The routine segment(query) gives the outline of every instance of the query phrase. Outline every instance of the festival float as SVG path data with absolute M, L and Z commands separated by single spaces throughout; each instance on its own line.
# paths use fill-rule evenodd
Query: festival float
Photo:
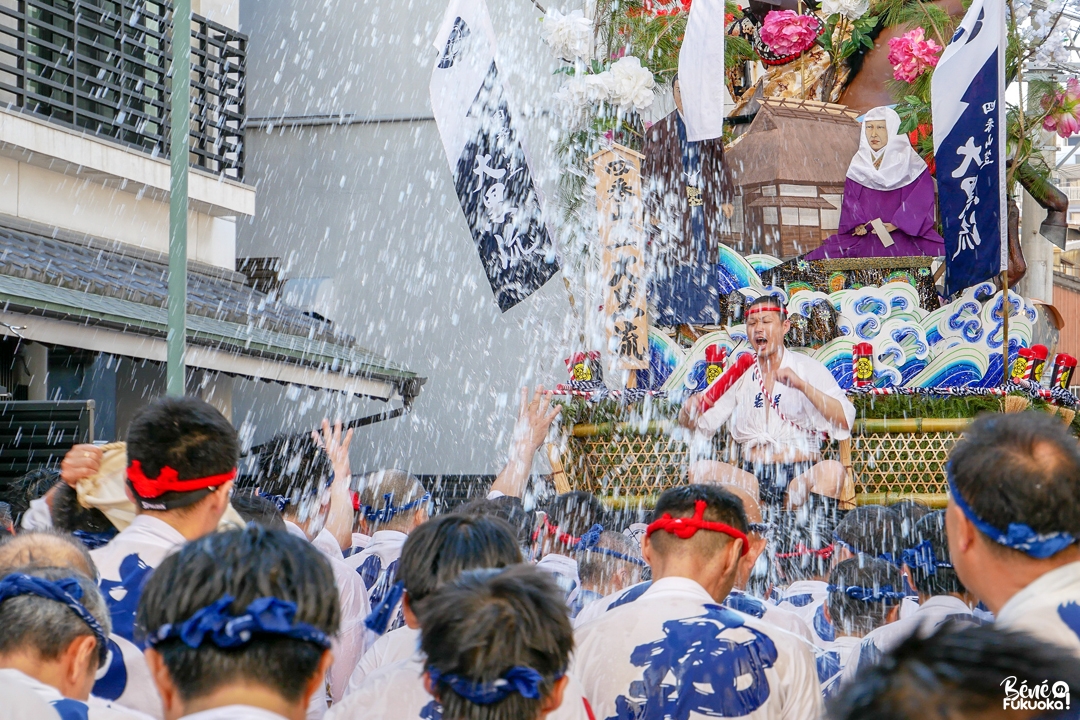
M 1037 10 L 1013 0 L 1000 32 L 1008 51 L 999 63 L 983 62 L 1006 85 L 1024 82 L 1029 99 L 1023 108 L 1006 102 L 998 87 L 957 97 L 982 32 L 998 32 L 983 18 L 967 17 L 959 0 L 829 0 L 813 3 L 727 5 L 720 24 L 706 0 L 598 0 L 589 12 L 548 9 L 539 32 L 562 63 L 565 80 L 553 103 L 565 119 L 556 232 L 568 291 L 579 314 L 578 350 L 566 360 L 568 377 L 556 390 L 563 404 L 561 440 L 549 451 L 559 490 L 583 489 L 617 501 L 644 499 L 685 480 L 691 458 L 690 437 L 673 420 L 688 397 L 727 385 L 752 353 L 742 315 L 749 301 L 769 293 L 785 305 L 792 323 L 786 346 L 823 362 L 856 405 L 858 416 L 851 440 L 830 444 L 825 455 L 841 460 L 855 484 L 857 501 L 879 503 L 913 498 L 940 507 L 946 500 L 943 463 L 958 434 L 978 412 L 1041 409 L 1080 429 L 1075 417 L 1076 396 L 1069 390 L 1076 359 L 1053 350 L 1062 317 L 1045 299 L 1023 297 L 1013 290 L 1025 271 L 1015 199 L 1022 188 L 1049 211 L 1039 233 L 1063 246 L 1065 198 L 1052 184 L 1040 147 L 1044 131 L 1067 137 L 1080 130 L 1080 83 L 1054 64 L 1063 60 L 1062 2 Z M 719 111 L 724 125 L 703 139 L 693 133 Z M 720 436 L 705 453 L 729 458 L 731 444 Z M 939 65 L 949 67 L 950 94 L 934 83 Z M 724 106 L 709 91 L 721 81 L 728 98 Z

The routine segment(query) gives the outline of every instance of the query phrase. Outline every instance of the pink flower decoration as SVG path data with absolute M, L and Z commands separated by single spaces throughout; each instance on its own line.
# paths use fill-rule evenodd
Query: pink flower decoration
M 924 30 L 919 27 L 899 37 L 890 39 L 888 60 L 893 67 L 895 79 L 910 83 L 927 70 L 934 68 L 938 63 L 943 48 L 931 39 L 924 39 Z
M 780 56 L 796 55 L 810 48 L 817 38 L 819 27 L 817 20 L 810 16 L 797 14 L 789 9 L 779 11 L 771 11 L 766 15 L 759 34 L 762 41 L 775 53 Z
M 1067 138 L 1080 132 L 1080 82 L 1075 78 L 1069 78 L 1064 91 L 1058 91 L 1051 96 L 1047 95 L 1043 96 L 1042 101 L 1044 109 L 1050 110 L 1043 123 L 1043 128 L 1048 131 L 1055 132 L 1062 138 Z

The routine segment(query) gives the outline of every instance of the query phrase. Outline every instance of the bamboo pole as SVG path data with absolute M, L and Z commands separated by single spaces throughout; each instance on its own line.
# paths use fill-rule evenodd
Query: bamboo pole
M 1002 384 L 1003 388 L 1010 380 L 1009 347 L 1009 319 L 1010 311 L 1007 270 L 1001 270 L 1001 280 L 1003 296 L 1003 347 L 1002 351 L 1003 357 L 1003 376 Z

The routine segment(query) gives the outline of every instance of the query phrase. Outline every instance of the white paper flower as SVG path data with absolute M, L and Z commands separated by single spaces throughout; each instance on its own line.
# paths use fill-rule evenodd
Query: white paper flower
M 823 0 L 821 7 L 823 12 L 827 15 L 831 15 L 839 13 L 852 20 L 862 17 L 869 9 L 869 0 Z
M 655 86 L 655 81 L 651 71 L 641 65 L 640 60 L 634 56 L 627 55 L 621 58 L 606 72 L 611 74 L 608 87 L 610 101 L 625 109 L 632 107 L 639 111 L 643 110 L 651 106 L 654 100 L 654 95 L 652 90 Z
M 556 8 L 550 8 L 543 19 L 541 30 L 541 35 L 556 56 L 565 59 L 587 59 L 591 57 L 592 39 L 592 22 L 586 17 L 580 8 L 566 15 Z
M 557 99 L 570 113 L 575 113 L 583 108 L 607 99 L 609 94 L 608 81 L 611 74 L 606 72 L 597 75 L 585 74 L 571 76 L 555 95 Z

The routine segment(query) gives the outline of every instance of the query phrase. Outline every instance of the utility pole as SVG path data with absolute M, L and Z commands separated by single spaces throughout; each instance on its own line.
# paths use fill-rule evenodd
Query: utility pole
M 186 277 L 188 226 L 188 180 L 190 117 L 191 29 L 191 0 L 175 0 L 173 15 L 172 42 L 172 61 L 170 91 L 170 150 L 171 172 L 170 192 L 167 360 L 167 395 L 182 397 L 185 393 L 186 301 Z

